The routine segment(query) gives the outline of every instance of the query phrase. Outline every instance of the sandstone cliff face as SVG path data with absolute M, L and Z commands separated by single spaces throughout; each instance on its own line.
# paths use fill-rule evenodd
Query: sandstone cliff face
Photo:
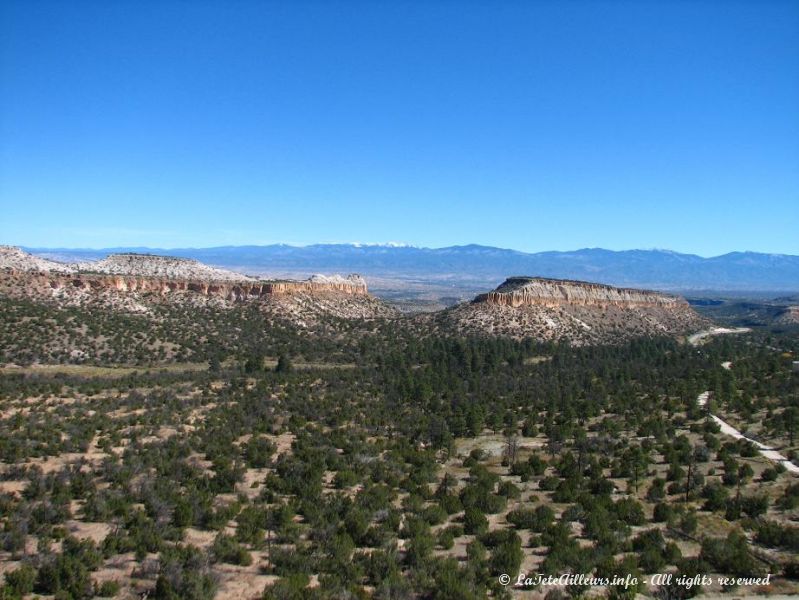
M 680 308 L 688 306 L 687 302 L 681 298 L 651 291 L 621 288 L 595 283 L 539 278 L 513 277 L 508 279 L 494 291 L 478 296 L 475 301 L 511 307 L 538 306 L 553 308 L 564 306 L 591 306 L 601 308 L 612 307 L 645 307 Z
M 100 293 L 106 291 L 144 293 L 164 296 L 180 292 L 191 292 L 204 296 L 237 302 L 269 296 L 282 296 L 302 293 L 307 294 L 341 294 L 367 296 L 368 292 L 365 281 L 357 276 L 330 281 L 248 281 L 185 279 L 174 279 L 159 277 L 81 273 L 68 274 L 56 273 L 23 273 L 10 271 L 9 274 L 16 279 L 22 277 L 29 280 L 31 288 L 49 288 L 54 291 L 80 290 Z
M 70 265 L 38 258 L 16 247 L 0 246 L 0 268 L 5 274 L 2 288 L 11 288 L 23 286 L 32 292 L 48 289 L 60 296 L 74 292 L 111 292 L 153 294 L 163 296 L 174 293 L 191 292 L 205 297 L 233 301 L 297 294 L 342 294 L 356 296 L 368 295 L 365 279 L 355 274 L 347 277 L 318 275 L 303 281 L 261 280 L 238 273 L 209 266 L 195 260 L 166 256 L 127 253 L 111 255 L 100 261 Z
M 445 312 L 437 318 L 439 327 L 446 330 L 456 329 L 459 333 L 496 335 L 520 338 L 528 337 L 540 340 L 567 340 L 575 345 L 613 343 L 640 336 L 679 335 L 702 329 L 708 322 L 695 312 L 683 298 L 650 291 L 620 288 L 595 283 L 513 276 L 493 291 L 479 296 L 473 302 L 461 305 Z
M 0 296 L 26 299 L 62 307 L 78 307 L 136 314 L 158 319 L 163 307 L 193 310 L 211 307 L 220 310 L 232 310 L 251 303 L 275 322 L 291 323 L 307 331 L 316 331 L 320 328 L 332 327 L 330 318 L 349 320 L 369 320 L 395 317 L 395 310 L 369 294 L 365 282 L 359 276 L 317 278 L 301 281 L 221 281 L 84 273 L 51 273 L 0 269 Z

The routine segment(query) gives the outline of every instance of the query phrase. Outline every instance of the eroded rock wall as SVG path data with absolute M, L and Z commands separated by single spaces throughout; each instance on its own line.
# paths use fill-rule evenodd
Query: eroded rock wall
M 602 308 L 613 307 L 623 308 L 628 307 L 688 308 L 687 302 L 679 297 L 650 291 L 621 288 L 594 283 L 538 278 L 513 277 L 507 280 L 494 291 L 478 296 L 474 301 L 511 307 L 532 306 L 555 308 L 566 306 L 585 306 Z
M 363 278 L 354 277 L 332 281 L 230 281 L 226 280 L 218 281 L 198 279 L 177 279 L 154 277 L 81 273 L 67 274 L 59 273 L 16 272 L 12 271 L 8 274 L 17 279 L 27 279 L 32 287 L 48 287 L 53 290 L 80 290 L 100 292 L 107 290 L 122 292 L 133 292 L 166 295 L 177 292 L 192 292 L 205 296 L 234 301 L 240 301 L 268 296 L 277 296 L 301 293 L 310 294 L 326 294 L 369 295 Z

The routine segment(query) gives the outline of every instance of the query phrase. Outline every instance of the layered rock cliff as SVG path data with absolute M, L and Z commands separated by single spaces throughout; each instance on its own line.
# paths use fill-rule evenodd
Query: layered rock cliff
M 454 329 L 461 333 L 500 335 L 519 338 L 530 337 L 540 340 L 567 340 L 575 344 L 605 343 L 623 340 L 638 336 L 679 335 L 702 328 L 707 323 L 682 298 L 652 291 L 621 288 L 595 283 L 528 277 L 511 277 L 492 292 L 480 295 L 474 301 L 445 312 L 436 319 L 441 329 Z
M 107 290 L 147 294 L 166 295 L 181 292 L 192 292 L 203 296 L 219 298 L 232 301 L 241 301 L 269 296 L 288 295 L 302 293 L 313 294 L 326 294 L 330 293 L 354 295 L 369 295 L 365 282 L 359 275 L 332 281 L 316 281 L 312 279 L 304 281 L 278 281 L 183 279 L 150 276 L 112 275 L 85 273 L 64 274 L 42 273 L 30 273 L 29 277 L 38 278 L 42 284 L 53 290 L 80 290 L 100 292 Z
M 530 306 L 538 306 L 554 308 L 567 305 L 571 306 L 616 307 L 658 307 L 667 308 L 688 307 L 687 301 L 679 297 L 650 291 L 616 287 L 596 283 L 529 277 L 511 277 L 492 292 L 478 296 L 475 301 L 511 307 Z
M 0 295 L 66 306 L 77 306 L 153 315 L 159 312 L 157 306 L 166 304 L 182 307 L 212 306 L 229 309 L 246 302 L 256 302 L 260 310 L 279 320 L 292 322 L 301 327 L 311 329 L 333 317 L 343 319 L 371 319 L 395 314 L 392 309 L 369 294 L 365 280 L 358 275 L 342 276 L 315 276 L 305 280 L 262 280 L 209 266 L 197 261 L 171 257 L 131 254 L 112 255 L 102 261 L 69 265 L 34 257 L 16 248 L 7 247 L 0 250 Z
M 184 292 L 191 292 L 203 296 L 235 301 L 293 294 L 325 294 L 368 295 L 365 279 L 355 274 L 346 277 L 318 275 L 302 281 L 286 280 L 261 280 L 238 273 L 205 265 L 196 260 L 165 256 L 134 254 L 114 254 L 100 261 L 70 265 L 35 257 L 15 247 L 1 246 L 0 251 L 0 268 L 4 271 L 6 280 L 12 279 L 32 290 L 48 289 L 61 292 L 77 291 L 102 292 L 106 291 L 162 295 Z

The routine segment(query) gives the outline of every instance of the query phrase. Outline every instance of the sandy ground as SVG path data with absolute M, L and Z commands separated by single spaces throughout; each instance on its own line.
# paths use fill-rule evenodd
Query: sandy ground
M 111 531 L 112 527 L 108 523 L 100 522 L 86 522 L 74 520 L 68 520 L 65 524 L 70 534 L 79 539 L 91 539 L 99 546 Z
M 253 564 L 247 567 L 225 564 L 217 564 L 214 570 L 220 577 L 219 589 L 215 597 L 218 600 L 254 600 L 260 598 L 266 585 L 274 583 L 280 577 L 273 575 L 267 575 L 260 573 L 260 565 L 259 554 L 255 553 Z
M 468 456 L 471 451 L 478 448 L 487 454 L 485 455 L 501 457 L 506 450 L 507 442 L 506 437 L 500 434 L 485 434 L 474 438 L 460 438 L 455 441 L 455 456 Z M 517 451 L 531 450 L 540 449 L 543 445 L 543 441 L 539 438 L 516 436 L 518 445 Z
M 276 436 L 265 436 L 269 439 L 276 445 L 276 450 L 272 457 L 273 461 L 279 454 L 290 453 L 292 444 L 295 439 L 294 433 L 286 432 Z
M 9 480 L 11 481 L 0 481 L 0 493 L 21 494 L 27 485 L 28 481 Z
M 185 529 L 184 543 L 195 546 L 199 548 L 206 549 L 211 547 L 218 533 L 214 531 L 207 531 L 198 529 L 191 527 Z
M 244 478 L 242 482 L 236 484 L 235 488 L 236 492 L 246 495 L 251 500 L 255 499 L 260 494 L 262 485 L 266 475 L 272 470 L 268 468 L 261 468 L 255 469 L 251 468 L 246 470 L 244 474 Z

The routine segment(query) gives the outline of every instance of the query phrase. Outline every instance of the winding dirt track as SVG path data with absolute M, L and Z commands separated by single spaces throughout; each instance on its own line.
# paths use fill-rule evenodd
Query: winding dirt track
M 788 471 L 799 475 L 799 466 L 796 465 L 774 449 L 759 442 L 746 437 L 738 430 L 717 416 L 711 414 L 710 417 L 719 425 L 721 432 L 736 439 L 744 439 L 755 445 L 758 449 L 760 454 L 772 461 L 782 464 Z M 715 328 L 693 334 L 688 338 L 688 342 L 695 346 L 708 337 L 715 335 L 744 333 L 751 330 L 747 328 L 726 329 L 728 328 Z M 697 398 L 697 402 L 699 406 L 706 406 L 711 391 L 704 391 Z M 722 368 L 729 370 L 733 363 L 726 361 L 721 364 Z

